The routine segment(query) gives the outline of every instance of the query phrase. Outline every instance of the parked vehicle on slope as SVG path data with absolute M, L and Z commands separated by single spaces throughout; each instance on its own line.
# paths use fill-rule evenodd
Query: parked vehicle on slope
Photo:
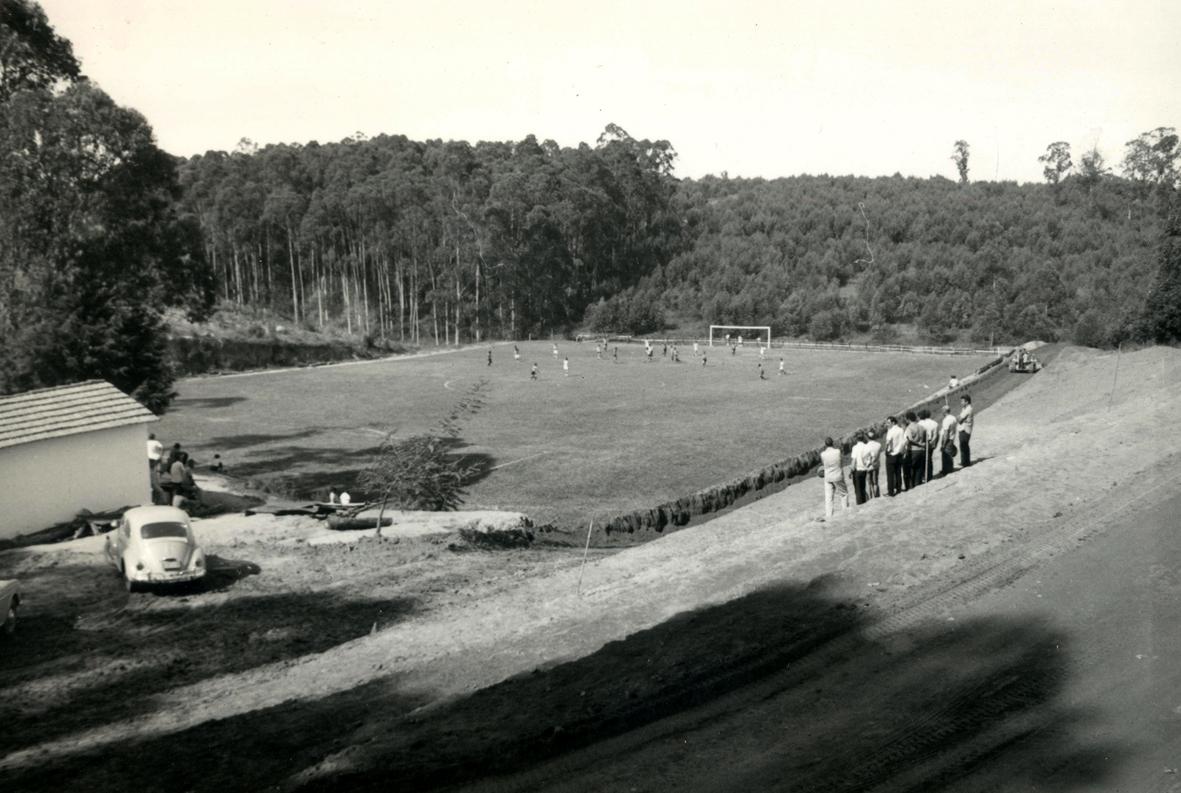
M 1041 369 L 1041 365 L 1037 358 L 1023 348 L 1019 348 L 1012 355 L 1009 360 L 1008 369 L 1010 372 L 1021 373 L 1034 373 Z
M 15 630 L 17 619 L 17 611 L 21 602 L 18 582 L 14 580 L 0 580 L 0 614 L 5 614 L 0 632 L 6 635 L 11 635 Z
M 106 535 L 105 552 L 122 577 L 129 592 L 149 584 L 172 584 L 200 579 L 206 574 L 205 556 L 195 540 L 188 515 L 181 509 L 168 506 L 140 506 L 127 511 L 119 521 L 115 530 Z

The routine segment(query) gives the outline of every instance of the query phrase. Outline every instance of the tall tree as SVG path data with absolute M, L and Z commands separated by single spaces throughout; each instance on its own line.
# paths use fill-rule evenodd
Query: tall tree
M 1070 143 L 1063 141 L 1057 141 L 1048 145 L 1045 154 L 1038 156 L 1038 161 L 1044 165 L 1043 172 L 1044 177 L 1049 184 L 1057 185 L 1073 165 L 1071 158 Z
M 966 141 L 961 139 L 956 141 L 954 145 L 953 154 L 951 158 L 955 164 L 959 175 L 959 179 L 960 183 L 965 184 L 969 182 L 969 145 Z
M 1181 153 L 1178 136 L 1173 127 L 1159 127 L 1127 142 L 1122 166 L 1126 177 L 1143 184 L 1161 187 L 1171 187 L 1176 185 L 1178 176 L 1177 163 Z
M 150 128 L 138 113 L 120 107 L 87 80 L 71 80 L 69 47 L 50 30 L 39 9 L 27 3 L 5 2 L 3 66 L 8 92 L 0 102 L 0 301 L 0 392 L 103 377 L 158 412 L 166 407 L 172 396 L 163 308 L 185 305 L 195 317 L 210 309 L 213 278 L 203 262 L 195 222 L 177 213 L 178 183 L 173 159 L 155 146 Z M 29 56 L 43 58 L 39 66 L 23 63 Z
M 1161 343 L 1181 343 L 1181 203 L 1174 198 L 1157 251 L 1158 269 L 1154 282 L 1146 300 L 1143 319 L 1143 328 L 1147 337 Z
M 80 75 L 80 67 L 73 54 L 70 42 L 58 36 L 50 25 L 41 7 L 31 0 L 0 0 L 0 102 L 6 102 L 16 90 L 51 89 L 63 82 L 76 80 Z

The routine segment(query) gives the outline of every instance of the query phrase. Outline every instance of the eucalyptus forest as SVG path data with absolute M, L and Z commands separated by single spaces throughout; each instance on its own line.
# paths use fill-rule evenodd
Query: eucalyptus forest
M 1028 155 L 1044 166 L 1044 184 L 971 180 L 971 143 L 955 140 L 951 156 L 960 179 L 807 175 L 784 178 L 677 177 L 673 142 L 637 138 L 612 123 L 591 143 L 568 147 L 530 135 L 519 141 L 415 141 L 399 135 L 354 136 L 338 142 L 255 145 L 244 138 L 236 149 L 177 159 L 158 147 L 147 119 L 115 102 L 85 76 L 71 49 L 32 0 L 0 0 L 0 339 L 0 393 L 104 377 L 158 411 L 172 400 L 166 312 L 179 309 L 198 322 L 218 307 L 283 317 L 307 329 L 341 331 L 371 344 L 449 345 L 577 332 L 698 335 L 708 323 L 771 325 L 776 336 L 891 341 L 899 338 L 990 346 L 1036 338 L 1103 346 L 1138 338 L 1175 341 L 1181 333 L 1181 234 L 1177 223 L 1178 137 L 1173 127 L 1158 127 L 1126 143 L 1120 162 L 1110 165 L 1095 147 L 1075 159 L 1066 141 Z

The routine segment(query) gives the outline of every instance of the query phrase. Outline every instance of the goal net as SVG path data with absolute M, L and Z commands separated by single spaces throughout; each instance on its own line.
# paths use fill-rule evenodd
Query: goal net
M 727 339 L 732 343 L 751 343 L 770 347 L 771 337 L 771 326 L 710 325 L 709 330 L 709 343 L 711 347 L 717 344 L 726 343 Z

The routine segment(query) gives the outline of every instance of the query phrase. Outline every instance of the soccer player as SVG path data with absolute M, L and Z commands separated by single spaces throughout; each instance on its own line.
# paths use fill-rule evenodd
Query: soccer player
M 555 360 L 558 358 L 559 352 L 558 347 L 556 343 L 552 343 L 552 354 Z
M 653 348 L 649 345 L 646 349 L 646 362 L 652 362 L 653 358 Z
M 778 370 L 778 375 L 786 375 L 784 359 L 782 357 L 779 359 Z
M 757 365 L 760 380 L 766 380 L 765 371 L 762 362 L 760 361 Z
M 563 371 L 565 376 L 569 377 L 569 363 L 568 356 L 565 356 L 563 360 Z
M 531 380 L 538 380 L 538 366 L 536 362 L 533 362 L 531 369 Z
M 520 353 L 518 345 L 514 344 L 514 357 L 515 361 L 520 361 Z
M 616 344 L 613 348 L 613 362 L 618 364 L 618 347 Z
M 492 348 L 490 345 L 487 352 L 487 366 L 491 367 L 492 363 Z
M 702 362 L 702 366 L 704 367 L 707 365 L 708 355 L 707 353 L 703 353 L 701 358 Z
M 693 346 L 693 351 L 695 358 L 699 353 L 699 343 L 696 341 L 694 341 Z

